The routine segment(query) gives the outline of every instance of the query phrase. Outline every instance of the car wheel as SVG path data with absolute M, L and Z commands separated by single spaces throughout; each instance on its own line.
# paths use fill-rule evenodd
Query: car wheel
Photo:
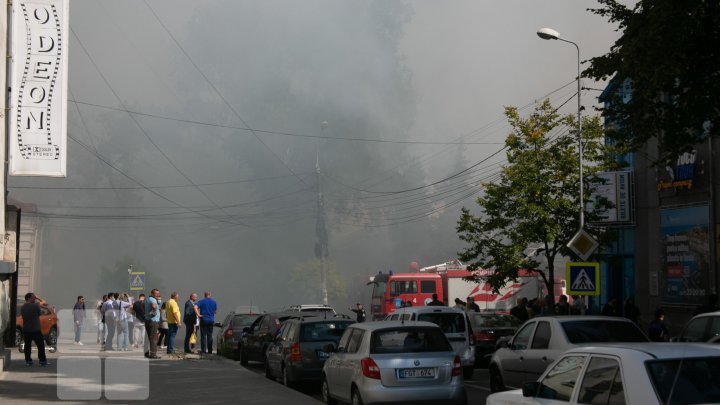
M 239 359 L 240 363 L 242 366 L 246 366 L 248 365 L 248 361 L 247 356 L 243 348 L 241 347 L 238 349 L 239 353 Z
M 55 346 L 57 345 L 58 337 L 58 332 L 56 327 L 52 327 L 49 332 L 47 336 L 46 341 L 49 346 Z
M 322 402 L 329 405 L 335 405 L 339 402 L 338 401 L 331 397 L 330 394 L 329 389 L 329 385 L 325 376 L 323 376 L 321 390 Z
M 491 364 L 489 368 L 490 382 L 490 388 L 491 392 L 498 392 L 506 390 L 503 382 L 502 377 L 497 366 L 498 365 Z
M 464 366 L 463 369 L 463 377 L 465 380 L 469 380 L 472 379 L 474 372 L 474 367 L 472 366 Z
M 353 388 L 353 390 L 351 396 L 351 404 L 354 405 L 362 405 L 363 403 L 362 399 L 359 392 L 357 388 Z

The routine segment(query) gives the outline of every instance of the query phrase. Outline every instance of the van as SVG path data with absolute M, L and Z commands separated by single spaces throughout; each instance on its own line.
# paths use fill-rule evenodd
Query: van
M 439 326 L 445 334 L 453 347 L 456 354 L 460 357 L 463 368 L 463 376 L 466 380 L 472 378 L 475 364 L 475 339 L 470 322 L 465 312 L 456 308 L 441 306 L 424 306 L 420 307 L 409 307 L 399 308 L 393 313 L 388 315 L 384 320 L 419 321 L 424 321 L 431 322 Z

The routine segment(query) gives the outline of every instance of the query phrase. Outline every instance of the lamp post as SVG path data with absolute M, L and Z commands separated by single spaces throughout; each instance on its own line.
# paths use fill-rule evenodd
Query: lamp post
M 547 40 L 559 40 L 574 45 L 577 51 L 577 111 L 578 129 L 577 138 L 578 142 L 579 170 L 579 214 L 580 230 L 584 229 L 584 198 L 583 175 L 583 156 L 582 133 L 581 110 L 581 93 L 580 60 L 580 53 L 579 46 L 574 42 L 565 39 L 560 36 L 560 33 L 550 28 L 542 28 L 536 32 L 540 38 Z

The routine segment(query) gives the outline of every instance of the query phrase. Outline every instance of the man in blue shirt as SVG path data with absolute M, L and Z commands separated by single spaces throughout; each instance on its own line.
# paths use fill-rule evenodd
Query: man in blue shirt
M 212 353 L 214 317 L 217 312 L 217 304 L 215 300 L 211 298 L 211 293 L 207 290 L 204 294 L 204 298 L 196 303 L 200 316 L 200 327 L 201 349 L 201 353 Z
M 149 352 L 145 352 L 145 356 L 151 359 L 157 359 L 161 358 L 157 354 L 157 344 L 159 332 L 160 312 L 160 305 L 159 298 L 160 294 L 158 289 L 151 289 L 150 296 L 145 299 L 145 322 L 149 345 Z

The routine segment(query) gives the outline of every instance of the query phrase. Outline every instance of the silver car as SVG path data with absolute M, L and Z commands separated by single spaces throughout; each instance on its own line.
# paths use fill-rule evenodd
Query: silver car
M 565 351 L 582 344 L 594 343 L 639 342 L 649 342 L 648 337 L 632 322 L 626 318 L 599 316 L 549 316 L 533 318 L 524 323 L 505 347 L 498 350 L 494 353 L 489 366 L 491 392 L 503 391 L 508 388 L 521 388 L 524 382 L 536 381 L 541 374 Z
M 324 364 L 322 375 L 322 400 L 328 404 L 335 404 L 338 400 L 359 404 L 390 403 L 414 403 L 420 401 L 451 404 L 467 404 L 467 398 L 463 381 L 461 360 L 454 352 L 446 336 L 438 326 L 430 322 L 412 321 L 403 322 L 381 321 L 353 324 L 347 329 L 340 340 L 337 347 Z M 325 350 L 334 350 L 330 344 Z

